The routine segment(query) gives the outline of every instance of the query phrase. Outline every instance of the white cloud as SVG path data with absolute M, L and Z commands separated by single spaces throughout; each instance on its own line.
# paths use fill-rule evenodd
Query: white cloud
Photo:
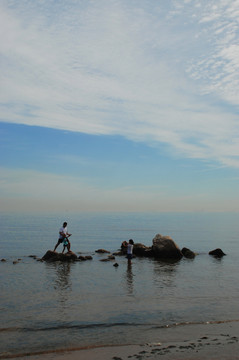
M 166 143 L 183 155 L 190 157 L 215 160 L 229 166 L 238 166 L 239 148 L 235 144 L 239 134 L 239 125 L 237 116 L 232 105 L 238 106 L 239 92 L 239 63 L 238 24 L 239 2 L 231 0 L 187 1 L 152 2 L 150 7 L 145 2 L 107 1 L 90 2 L 60 1 L 1 1 L 0 2 L 0 46 L 2 55 L 1 86 L 1 121 L 43 126 L 95 134 L 119 134 L 134 140 Z M 235 146 L 228 145 L 231 138 Z

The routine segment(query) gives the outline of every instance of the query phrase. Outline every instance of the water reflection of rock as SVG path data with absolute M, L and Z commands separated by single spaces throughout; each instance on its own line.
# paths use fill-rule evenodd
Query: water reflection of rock
M 72 265 L 71 263 L 63 262 L 58 264 L 57 263 L 56 271 L 56 275 L 57 275 L 55 279 L 55 288 L 61 290 L 71 290 L 71 285 L 72 285 L 70 277 L 71 265 Z
M 69 296 L 69 294 L 72 290 L 71 271 L 71 267 L 74 266 L 74 263 L 64 262 L 55 262 L 50 264 L 48 271 L 52 275 L 54 275 L 53 284 L 55 290 L 57 295 L 58 295 L 58 300 L 61 306 L 65 305 L 68 300 Z M 54 274 L 51 273 L 54 268 Z
M 160 287 L 165 286 L 172 286 L 176 275 L 177 269 L 180 263 L 179 261 L 172 261 L 174 260 L 168 261 L 161 261 L 155 260 L 154 263 L 154 275 L 155 273 L 154 280 L 155 284 Z

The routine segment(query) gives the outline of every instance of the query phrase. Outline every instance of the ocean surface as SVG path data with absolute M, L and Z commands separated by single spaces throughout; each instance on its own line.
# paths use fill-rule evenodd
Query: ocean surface
M 1 234 L 0 239 L 0 258 L 7 261 L 0 261 L 0 357 L 9 354 L 32 353 L 44 350 L 63 349 L 97 345 L 136 343 L 141 344 L 152 341 L 160 340 L 160 334 L 170 327 L 177 326 L 186 327 L 188 323 L 199 324 L 209 322 L 234 321 L 239 319 L 238 303 L 239 287 L 238 275 L 239 263 L 239 213 L 233 213 L 97 213 L 68 214 L 64 218 L 58 214 L 6 214 L 0 213 Z M 158 233 L 171 236 L 180 248 L 187 247 L 199 254 L 193 260 L 185 259 L 173 263 L 145 258 L 135 258 L 129 268 L 125 257 L 117 257 L 115 261 L 105 262 L 99 260 L 107 256 L 95 253 L 97 249 L 103 248 L 113 253 L 119 249 L 122 241 L 131 239 L 151 247 L 153 237 Z M 34 255 L 41 258 L 48 249 L 53 249 L 57 241 L 59 229 L 65 219 L 68 223 L 68 230 L 71 234 L 72 252 L 93 256 L 93 260 L 71 263 L 50 263 L 37 261 L 29 255 Z M 219 260 L 207 254 L 209 251 L 220 247 L 227 255 Z M 120 265 L 116 268 L 112 265 L 116 262 Z

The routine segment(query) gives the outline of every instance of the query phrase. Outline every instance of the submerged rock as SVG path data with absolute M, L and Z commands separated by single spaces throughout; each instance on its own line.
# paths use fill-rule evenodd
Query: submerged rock
M 86 255 L 88 256 L 82 256 L 82 255 L 77 258 L 82 261 L 92 260 L 94 258 L 91 256 Z
M 108 255 L 108 257 L 100 260 L 100 261 L 105 262 L 113 260 L 115 260 L 115 256 L 113 255 Z
M 217 249 L 210 251 L 209 254 L 210 255 L 220 258 L 226 255 L 220 248 L 217 248 Z
M 195 258 L 196 254 L 192 251 L 189 249 L 184 247 L 181 251 L 184 257 L 192 259 Z
M 97 253 L 109 253 L 111 252 L 104 249 L 99 249 L 94 251 Z
M 178 246 L 171 237 L 167 236 L 162 236 L 161 234 L 157 234 L 154 238 L 153 240 L 153 244 L 152 249 L 154 257 L 158 258 L 167 259 L 180 259 L 184 256 Z
M 44 256 L 43 255 L 42 260 L 47 261 L 73 261 L 77 260 L 77 255 L 71 251 L 68 252 L 64 254 L 55 252 L 56 251 L 48 250 Z

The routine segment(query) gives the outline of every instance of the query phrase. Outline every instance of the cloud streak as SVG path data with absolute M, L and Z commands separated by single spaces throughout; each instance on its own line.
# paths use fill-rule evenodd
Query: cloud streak
M 217 162 L 225 166 L 239 167 L 239 124 L 237 111 L 239 99 L 239 60 L 238 25 L 239 1 L 184 1 L 152 2 L 150 7 L 143 1 L 132 2 L 120 1 L 77 2 L 73 1 L 7 1 L 1 0 L 0 5 L 0 44 L 2 58 L 1 85 L 1 121 L 27 124 L 94 134 L 118 134 L 135 141 L 142 141 L 151 144 L 163 143 L 182 156 Z

